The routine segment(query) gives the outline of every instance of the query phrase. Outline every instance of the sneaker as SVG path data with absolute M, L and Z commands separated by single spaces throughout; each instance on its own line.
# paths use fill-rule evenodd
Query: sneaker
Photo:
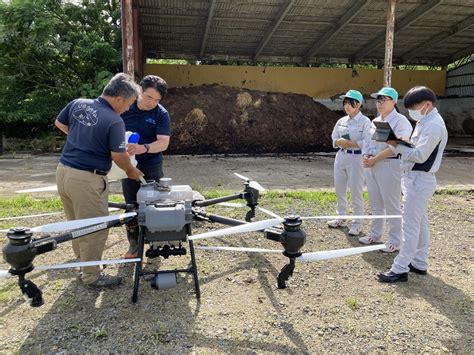
M 351 226 L 350 230 L 349 230 L 348 234 L 352 236 L 357 236 L 361 233 L 362 229 L 362 226 L 358 225 L 354 225 L 356 226 Z
M 373 244 L 380 244 L 382 243 L 380 239 L 382 238 L 378 237 L 380 238 L 376 238 L 370 235 L 369 235 L 367 236 L 366 236 L 359 238 L 359 242 L 362 244 L 368 245 Z
M 386 253 L 392 253 L 397 251 L 401 248 L 400 247 L 395 245 L 390 242 L 386 243 L 386 248 L 380 250 L 381 252 Z
M 101 273 L 98 279 L 94 282 L 90 284 L 87 284 L 87 286 L 95 288 L 110 287 L 117 286 L 121 284 L 122 280 L 122 278 L 117 276 L 113 276 L 102 273 Z
M 342 228 L 347 227 L 347 223 L 346 220 L 340 219 L 335 219 L 327 222 L 329 228 Z

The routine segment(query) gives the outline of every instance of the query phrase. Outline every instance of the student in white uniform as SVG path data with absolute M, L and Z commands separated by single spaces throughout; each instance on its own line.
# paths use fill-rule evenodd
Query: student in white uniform
M 393 153 L 385 142 L 378 142 L 370 138 L 363 144 L 363 163 L 365 170 L 367 188 L 372 214 L 377 215 L 401 215 L 401 169 L 399 155 Z M 376 98 L 376 107 L 380 115 L 373 120 L 388 122 L 396 136 L 408 140 L 412 132 L 412 126 L 405 116 L 397 112 L 396 105 L 398 98 L 398 94 L 396 90 L 390 87 L 385 87 L 370 96 Z M 390 253 L 399 250 L 401 242 L 401 219 L 394 218 L 388 220 L 389 227 L 388 238 L 384 252 Z M 359 238 L 359 243 L 366 244 L 381 243 L 384 232 L 384 219 L 373 219 L 369 235 Z M 372 123 L 371 131 L 375 133 L 375 127 Z
M 371 124 L 369 119 L 365 116 L 360 111 L 363 100 L 363 95 L 358 91 L 354 90 L 350 90 L 344 95 L 340 96 L 343 100 L 343 106 L 344 110 L 347 115 L 338 120 L 332 132 L 332 140 L 334 148 L 340 148 L 336 155 L 334 166 L 334 180 L 337 197 L 337 215 L 346 215 L 348 206 L 347 199 L 347 187 L 351 190 L 353 214 L 358 215 L 364 215 L 363 185 L 365 181 L 361 150 L 364 141 L 370 133 Z M 360 235 L 362 228 L 362 224 L 361 220 L 353 220 L 349 232 L 350 235 Z M 328 226 L 332 228 L 347 227 L 347 222 L 343 219 L 336 219 L 328 222 Z
M 404 97 L 404 105 L 409 111 L 410 117 L 417 122 L 416 126 L 410 141 L 415 146 L 412 148 L 398 144 L 394 141 L 389 141 L 390 147 L 394 154 L 401 154 L 402 158 L 404 205 L 402 216 L 403 243 L 399 255 L 395 258 L 391 268 L 388 272 L 379 274 L 379 282 L 400 282 L 407 281 L 409 271 L 426 276 L 428 267 L 428 253 L 430 234 L 427 210 L 429 201 L 434 193 L 437 184 L 435 174 L 439 169 L 448 137 L 445 123 L 435 107 L 436 96 L 432 90 L 423 86 L 418 86 L 409 90 Z

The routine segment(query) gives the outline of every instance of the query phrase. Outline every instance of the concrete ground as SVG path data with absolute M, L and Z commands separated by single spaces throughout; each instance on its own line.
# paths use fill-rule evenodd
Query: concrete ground
M 238 156 L 166 156 L 164 165 L 165 175 L 173 179 L 174 184 L 180 184 L 191 185 L 195 190 L 210 189 L 214 187 L 236 190 L 241 188 L 241 181 L 232 173 L 237 172 L 255 180 L 268 189 L 282 189 L 286 190 L 301 189 L 333 189 L 333 172 L 334 154 L 310 154 L 308 155 L 261 156 L 258 157 Z M 55 184 L 55 169 L 60 155 L 47 154 L 45 155 L 22 155 L 14 157 L 2 156 L 0 160 L 0 196 L 14 195 L 14 190 L 44 186 Z M 474 165 L 474 150 L 472 146 L 452 147 L 447 151 L 441 168 L 437 176 L 439 186 L 469 189 L 474 189 L 474 176 L 472 172 Z M 114 183 L 111 190 L 117 192 L 121 189 L 118 183 Z

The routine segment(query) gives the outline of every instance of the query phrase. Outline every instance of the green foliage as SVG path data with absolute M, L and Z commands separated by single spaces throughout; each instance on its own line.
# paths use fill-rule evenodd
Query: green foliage
M 29 135 L 32 129 L 41 130 L 52 127 L 54 119 L 67 102 L 80 96 L 87 97 L 95 97 L 101 92 L 108 79 L 121 68 L 120 0 L 94 1 L 88 0 L 72 3 L 56 0 L 13 0 L 8 3 L 0 2 L 0 74 L 2 81 L 0 88 L 0 128 L 6 129 L 7 134 L 16 136 Z

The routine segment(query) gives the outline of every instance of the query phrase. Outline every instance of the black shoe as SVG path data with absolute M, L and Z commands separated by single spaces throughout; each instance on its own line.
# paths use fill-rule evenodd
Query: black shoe
M 408 273 L 402 273 L 398 274 L 391 271 L 387 271 L 389 272 L 381 273 L 378 275 L 379 279 L 379 282 L 390 283 L 400 282 L 404 282 L 408 281 Z
M 425 275 L 427 274 L 427 270 L 422 270 L 415 267 L 410 263 L 408 266 L 410 270 L 410 272 L 413 272 L 420 275 Z
M 94 288 L 104 288 L 112 287 L 120 285 L 122 280 L 121 277 L 108 275 L 101 273 L 99 277 L 95 282 L 89 284 L 85 284 L 89 287 Z

